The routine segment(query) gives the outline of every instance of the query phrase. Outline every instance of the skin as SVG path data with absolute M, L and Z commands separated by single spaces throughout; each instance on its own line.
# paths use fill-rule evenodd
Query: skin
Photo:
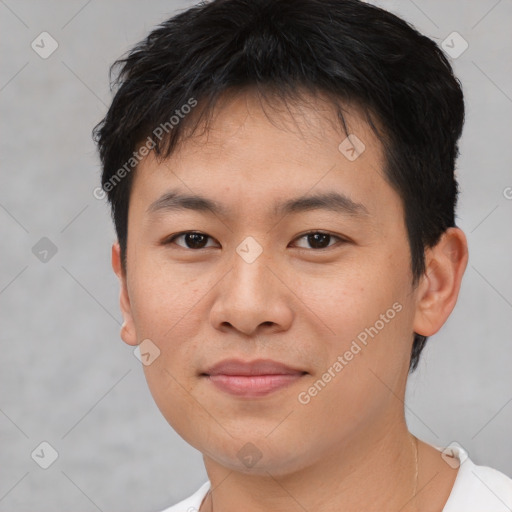
M 260 101 L 250 91 L 221 99 L 209 128 L 184 140 L 170 158 L 159 163 L 151 153 L 137 168 L 130 199 L 126 272 L 121 268 L 119 244 L 112 245 L 112 265 L 121 282 L 122 340 L 133 346 L 149 338 L 161 353 L 144 371 L 151 392 L 166 421 L 189 443 L 202 452 L 213 491 L 202 503 L 201 512 L 334 510 L 441 511 L 458 472 L 443 461 L 438 450 L 418 440 L 418 481 L 414 440 L 405 423 L 404 401 L 413 332 L 431 336 L 440 329 L 455 305 L 467 259 L 467 242 L 460 228 L 448 228 L 436 247 L 425 250 L 427 271 L 414 288 L 402 201 L 383 176 L 383 148 L 356 108 L 346 108 L 349 131 L 365 143 L 365 151 L 352 162 L 337 148 L 346 136 L 336 124 L 334 110 L 319 97 L 301 105 L 262 110 Z M 308 372 L 301 379 L 269 395 L 251 399 L 235 397 L 217 389 L 201 372 L 229 356 L 246 360 L 269 358 Z M 366 208 L 368 214 L 356 215 L 318 209 L 274 217 L 273 202 L 328 191 L 338 191 Z M 299 402 L 298 395 L 312 386 L 350 347 L 357 335 L 372 325 L 397 302 L 403 307 L 307 405 Z M 231 211 L 226 216 L 193 210 L 148 212 L 148 207 L 165 192 L 176 188 L 216 200 Z M 235 249 L 250 235 L 261 245 L 262 253 L 250 264 Z M 171 235 L 193 230 L 208 235 L 200 249 L 191 248 L 184 236 L 164 245 Z M 249 442 L 262 457 L 250 468 L 236 453 Z M 317 230 L 335 235 L 325 242 L 326 249 L 316 248 L 303 233 Z

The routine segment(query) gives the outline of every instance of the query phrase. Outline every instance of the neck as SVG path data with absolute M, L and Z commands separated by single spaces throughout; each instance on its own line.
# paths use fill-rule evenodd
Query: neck
M 360 431 L 338 447 L 329 446 L 313 463 L 296 471 L 276 476 L 271 467 L 260 468 L 258 474 L 241 473 L 227 469 L 208 457 L 204 457 L 205 466 L 211 483 L 211 491 L 203 503 L 200 512 L 234 512 L 242 509 L 246 512 L 313 510 L 320 512 L 339 510 L 346 512 L 366 510 L 394 510 L 402 512 L 417 512 L 416 496 L 418 477 L 418 457 L 416 440 L 408 431 L 404 420 L 401 424 L 391 423 L 384 429 L 371 428 Z

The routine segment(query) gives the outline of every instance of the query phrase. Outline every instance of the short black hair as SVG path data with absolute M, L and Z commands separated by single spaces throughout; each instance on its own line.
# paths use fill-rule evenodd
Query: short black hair
M 93 136 L 98 145 L 102 166 L 102 195 L 107 194 L 121 250 L 122 265 L 126 272 L 127 222 L 132 178 L 140 156 L 136 151 L 143 141 L 161 159 L 168 158 L 189 127 L 188 133 L 193 133 L 190 120 L 196 117 L 197 124 L 211 112 L 221 94 L 252 87 L 265 97 L 300 100 L 302 93 L 328 95 L 343 122 L 342 104 L 357 104 L 364 110 L 368 122 L 383 144 L 385 151 L 385 177 L 402 199 L 411 257 L 411 266 L 414 285 L 425 272 L 425 248 L 436 245 L 445 229 L 454 226 L 458 187 L 454 171 L 464 119 L 464 101 L 461 86 L 444 54 L 435 42 L 392 13 L 358 0 L 215 0 L 197 4 L 162 23 L 110 68 L 111 86 L 116 92 L 105 118 L 94 127 Z M 409 370 L 414 371 L 427 338 L 415 332 Z M 200 110 L 200 115 L 185 116 L 192 106 Z

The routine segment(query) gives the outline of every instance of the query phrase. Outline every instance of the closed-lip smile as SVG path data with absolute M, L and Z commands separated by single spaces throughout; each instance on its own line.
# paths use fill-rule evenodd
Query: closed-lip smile
M 218 389 L 233 395 L 250 398 L 264 396 L 287 386 L 304 376 L 307 372 L 270 359 L 261 359 L 250 361 L 245 361 L 238 359 L 225 359 L 209 368 L 200 375 L 208 378 Z

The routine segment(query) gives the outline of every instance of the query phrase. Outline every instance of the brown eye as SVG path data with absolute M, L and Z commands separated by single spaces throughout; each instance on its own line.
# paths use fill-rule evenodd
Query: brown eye
M 205 234 L 198 232 L 186 232 L 176 235 L 175 235 L 165 242 L 167 244 L 174 243 L 178 239 L 183 239 L 185 244 L 186 245 L 175 244 L 186 249 L 202 249 L 206 247 L 207 240 L 212 238 Z
M 331 244 L 329 243 L 335 239 L 343 242 L 343 239 L 337 236 L 327 233 L 318 231 L 314 231 L 305 234 L 297 238 L 296 240 L 306 239 L 307 244 L 309 244 L 309 247 L 300 247 L 300 248 L 321 250 L 330 247 L 336 244 Z
M 209 240 L 214 240 L 210 236 L 200 232 L 194 232 L 190 231 L 177 234 L 171 237 L 164 242 L 164 245 L 175 244 L 185 249 L 198 250 L 206 248 L 213 247 L 212 245 L 208 246 L 207 244 Z M 311 231 L 313 232 L 306 233 L 297 238 L 296 240 L 305 240 L 307 245 L 308 246 L 299 246 L 299 248 L 320 251 L 336 245 L 336 241 L 343 243 L 345 240 L 338 236 L 328 233 L 319 231 Z M 180 243 L 175 242 L 180 239 L 184 240 Z

